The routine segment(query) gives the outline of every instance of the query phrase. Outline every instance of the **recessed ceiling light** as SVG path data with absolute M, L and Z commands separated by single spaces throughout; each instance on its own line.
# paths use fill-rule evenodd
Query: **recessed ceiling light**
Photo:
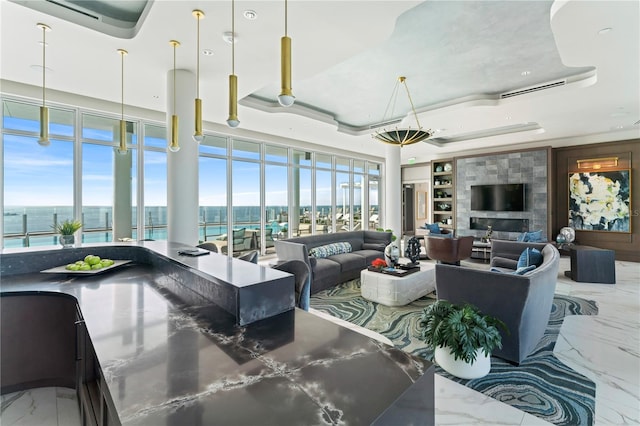
M 531 71 L 527 70 L 521 72 L 521 76 L 527 76 L 531 74 Z
M 257 13 L 253 10 L 246 10 L 243 12 L 243 16 L 247 19 L 249 20 L 253 20 L 257 19 Z
M 607 33 L 613 30 L 612 29 L 611 27 L 605 27 L 607 28 L 602 28 L 602 29 L 598 31 L 598 34 L 602 35 Z
M 222 37 L 224 41 L 230 44 L 237 42 L 238 37 L 237 36 L 237 35 L 234 37 L 232 32 L 228 31 L 229 32 L 224 32 Z
M 203 55 L 206 56 L 213 56 L 214 54 L 213 50 L 209 49 L 203 49 L 202 52 Z

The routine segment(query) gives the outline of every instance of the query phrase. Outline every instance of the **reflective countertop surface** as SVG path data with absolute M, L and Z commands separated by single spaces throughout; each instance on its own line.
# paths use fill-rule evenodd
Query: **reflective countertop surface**
M 433 421 L 433 387 L 424 391 L 423 379 L 432 368 L 430 363 L 301 310 L 296 309 L 244 326 L 236 325 L 232 316 L 215 305 L 186 303 L 163 286 L 166 276 L 151 266 L 135 262 L 101 275 L 77 277 L 31 273 L 2 278 L 1 291 L 63 292 L 77 299 L 115 407 L 123 424 L 171 425 L 230 424 L 260 425 L 319 424 L 370 424 L 374 422 L 393 424 L 378 419 L 389 408 L 398 407 L 398 400 L 404 393 L 419 397 L 410 409 L 402 409 L 400 413 L 416 423 L 429 424 Z M 430 391 L 431 402 L 425 402 Z

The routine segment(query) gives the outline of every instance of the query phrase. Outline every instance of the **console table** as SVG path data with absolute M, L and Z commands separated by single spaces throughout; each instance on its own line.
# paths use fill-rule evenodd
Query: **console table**
M 477 241 L 473 241 L 473 245 L 472 249 L 471 258 L 476 259 L 481 259 L 485 261 L 490 260 L 491 250 L 491 241 L 486 242 L 478 240 Z

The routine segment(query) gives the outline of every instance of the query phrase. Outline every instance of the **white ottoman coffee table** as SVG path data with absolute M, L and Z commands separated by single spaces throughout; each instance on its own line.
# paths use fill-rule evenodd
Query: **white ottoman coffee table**
M 409 274 L 405 276 L 397 276 L 366 270 L 361 271 L 361 288 L 362 298 L 388 306 L 403 306 L 426 295 L 435 290 L 435 264 L 431 263 L 421 263 L 420 267 L 420 271 Z

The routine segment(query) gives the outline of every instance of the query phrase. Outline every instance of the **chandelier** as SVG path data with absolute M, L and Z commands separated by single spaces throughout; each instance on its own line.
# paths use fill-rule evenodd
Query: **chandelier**
M 394 145 L 403 146 L 419 142 L 427 139 L 433 135 L 432 129 L 423 130 L 419 122 L 406 82 L 406 77 L 400 76 L 397 81 L 386 109 L 382 120 L 382 124 L 386 122 L 387 113 L 391 105 L 391 115 L 392 117 L 400 83 L 404 86 L 411 108 L 414 117 L 416 122 L 416 128 L 407 127 L 403 128 L 396 127 L 391 129 L 383 128 L 375 131 L 372 135 L 372 137 L 382 142 Z

